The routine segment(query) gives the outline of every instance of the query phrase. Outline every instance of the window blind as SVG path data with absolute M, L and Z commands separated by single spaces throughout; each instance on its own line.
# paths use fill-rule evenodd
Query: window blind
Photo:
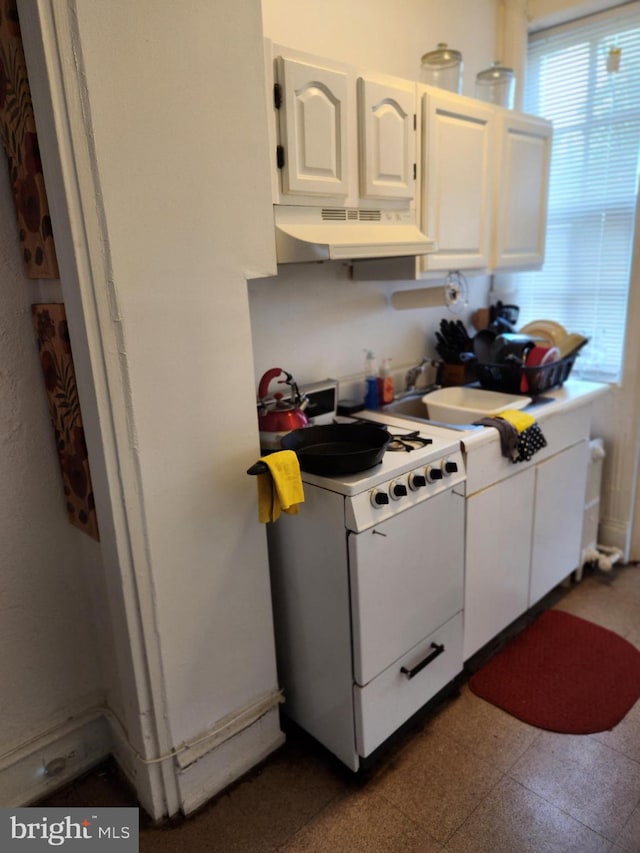
M 538 33 L 530 37 L 524 110 L 552 120 L 554 129 L 551 168 L 545 265 L 541 271 L 515 275 L 521 325 L 536 319 L 554 319 L 567 329 L 590 337 L 590 342 L 577 359 L 573 374 L 596 380 L 617 381 L 621 375 L 638 183 L 638 165 L 640 146 L 640 3 L 634 2 L 618 9 Z

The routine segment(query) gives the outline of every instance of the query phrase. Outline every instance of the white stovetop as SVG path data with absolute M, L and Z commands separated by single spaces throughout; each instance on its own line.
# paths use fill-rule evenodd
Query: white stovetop
M 466 434 L 470 431 L 481 431 L 484 427 L 462 427 L 458 429 L 454 427 L 442 427 L 432 422 L 416 420 L 396 415 L 389 415 L 382 412 L 365 410 L 357 413 L 355 417 L 387 425 L 391 432 L 403 430 L 418 430 L 421 435 L 431 437 L 434 443 L 450 444 L 452 442 L 459 442 L 462 435 Z
M 408 452 L 403 450 L 387 450 L 378 464 L 371 468 L 352 474 L 326 477 L 302 471 L 302 479 L 304 483 L 318 486 L 350 496 L 359 494 L 419 467 L 436 461 L 440 461 L 460 451 L 460 439 L 454 432 L 444 429 L 433 429 L 427 424 L 395 418 L 386 417 L 379 412 L 367 412 L 366 420 L 386 424 L 391 435 L 400 435 L 417 431 L 423 437 L 431 439 L 431 443 Z M 335 421 L 346 423 L 351 422 L 355 419 L 338 417 Z M 365 413 L 359 412 L 355 417 L 359 419 Z

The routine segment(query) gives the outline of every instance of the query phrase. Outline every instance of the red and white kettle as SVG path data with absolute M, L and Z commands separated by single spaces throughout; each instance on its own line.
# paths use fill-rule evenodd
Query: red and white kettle
M 297 384 L 290 373 L 279 368 L 272 368 L 263 375 L 259 383 L 258 394 L 258 418 L 260 434 L 260 444 L 263 451 L 281 449 L 280 440 L 284 435 L 293 430 L 306 426 L 309 422 L 304 410 L 308 402 L 306 396 L 300 393 Z M 269 399 L 269 387 L 272 380 L 284 375 L 278 384 L 287 385 L 291 388 L 289 398 L 285 399 L 284 393 L 276 392 Z

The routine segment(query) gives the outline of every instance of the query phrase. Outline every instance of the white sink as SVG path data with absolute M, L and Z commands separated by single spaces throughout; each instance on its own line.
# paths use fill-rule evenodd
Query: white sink
M 429 419 L 445 423 L 460 424 L 469 424 L 480 418 L 498 414 L 503 411 L 510 409 L 520 410 L 529 405 L 532 401 L 530 397 L 503 393 L 480 388 L 474 388 L 466 386 L 451 386 L 436 390 L 422 397 L 422 401 L 426 406 Z

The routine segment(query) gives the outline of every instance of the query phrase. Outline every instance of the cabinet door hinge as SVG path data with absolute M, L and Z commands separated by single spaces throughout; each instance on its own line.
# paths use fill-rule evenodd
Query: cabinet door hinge
M 283 169 L 285 162 L 285 156 L 284 147 L 281 145 L 277 145 L 276 152 L 276 161 L 278 169 Z
M 280 83 L 274 83 L 274 105 L 276 109 L 280 109 L 282 101 L 282 91 Z

